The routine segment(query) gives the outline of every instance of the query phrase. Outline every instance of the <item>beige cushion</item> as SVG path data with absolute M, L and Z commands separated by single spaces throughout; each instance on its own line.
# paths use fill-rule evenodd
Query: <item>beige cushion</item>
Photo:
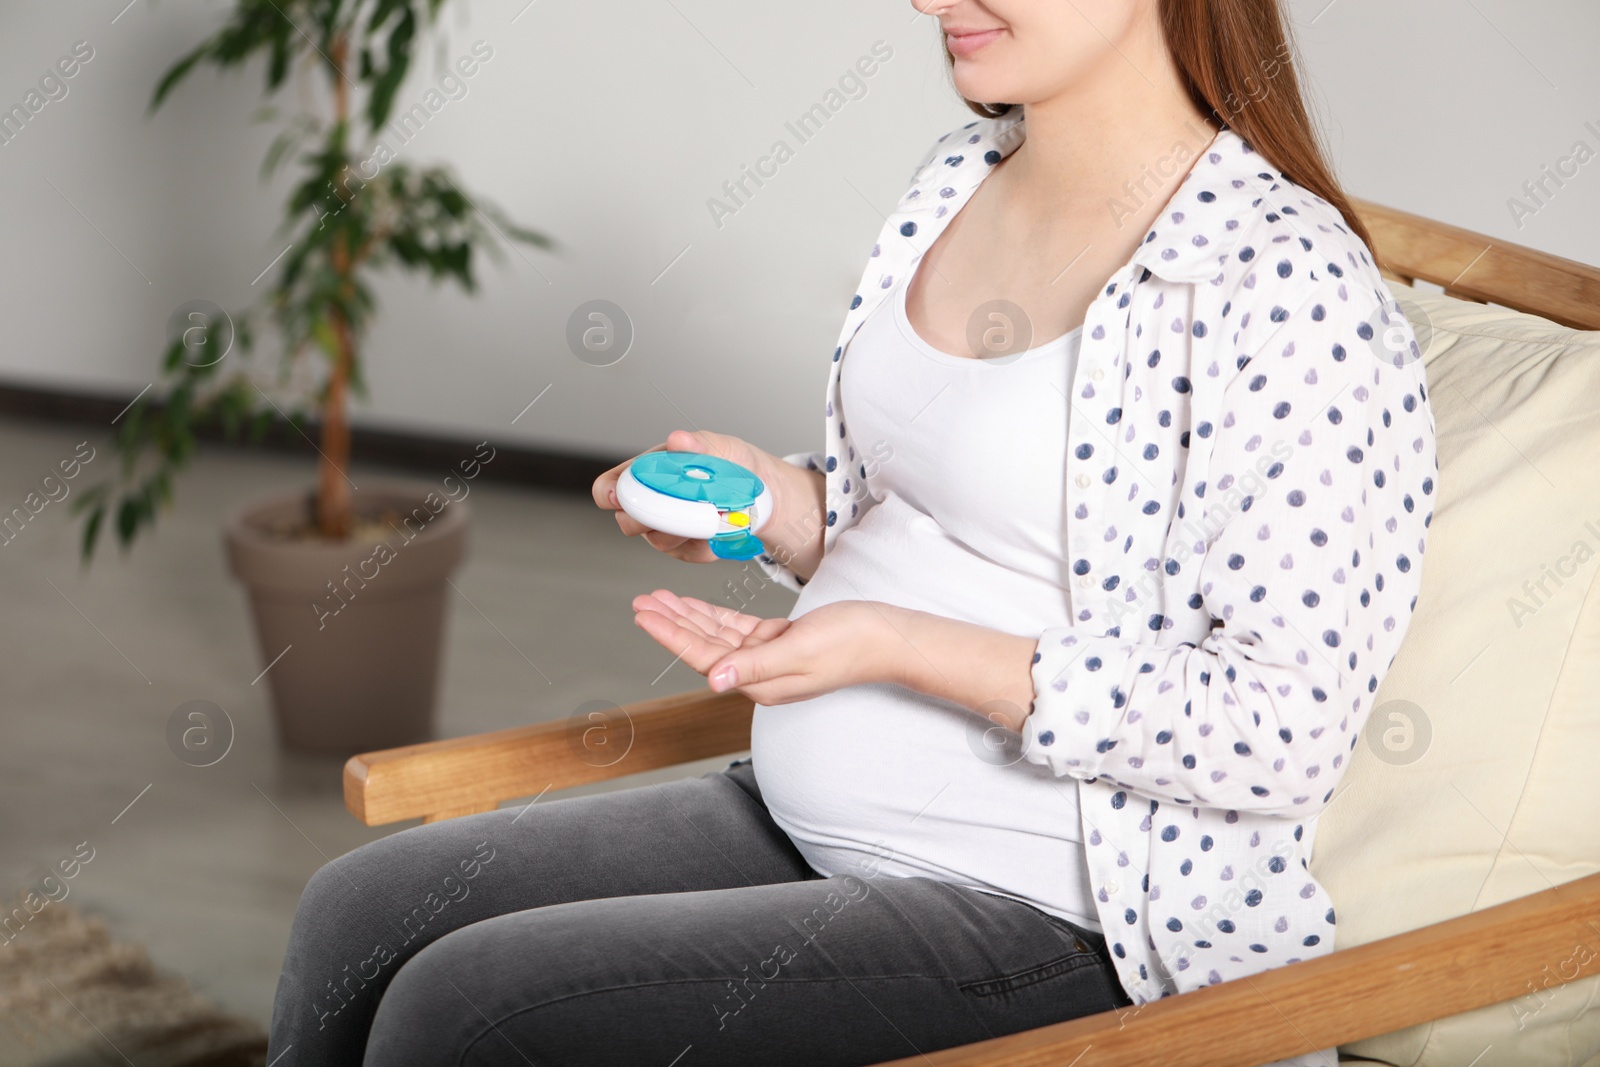
M 1568 330 L 1545 320 L 1395 285 L 1394 292 L 1432 322 L 1419 325 L 1441 456 L 1422 585 L 1410 630 L 1359 739 L 1340 792 L 1320 820 L 1310 868 L 1337 904 L 1337 948 L 1350 947 L 1484 908 L 1600 871 L 1600 510 L 1600 334 Z M 1579 1067 L 1600 1053 L 1600 979 L 1592 979 L 1344 1046 L 1341 1053 L 1404 1067 Z M 1600 952 L 1598 929 L 1585 952 Z

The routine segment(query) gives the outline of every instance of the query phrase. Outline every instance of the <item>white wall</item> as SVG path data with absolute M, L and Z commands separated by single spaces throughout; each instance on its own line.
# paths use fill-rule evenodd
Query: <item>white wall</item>
M 602 454 L 635 452 L 683 425 L 739 434 L 779 453 L 815 446 L 830 350 L 866 253 L 919 156 L 937 135 L 972 118 L 948 88 L 933 23 L 906 4 L 829 0 L 788 6 L 715 0 L 615 0 L 598 3 L 452 1 L 440 27 L 440 43 L 398 98 L 403 108 L 419 101 L 438 71 L 482 39 L 495 55 L 402 151 L 409 162 L 451 161 L 465 184 L 566 245 L 560 258 L 524 248 L 484 268 L 479 298 L 396 278 L 378 284 L 382 313 L 368 346 L 371 399 L 360 421 Z M 73 42 L 88 40 L 96 56 L 0 155 L 0 379 L 131 394 L 151 381 L 170 312 L 193 298 L 237 309 L 252 298 L 252 280 L 288 243 L 274 233 L 286 184 L 261 185 L 256 170 L 275 127 L 247 122 L 259 99 L 260 71 L 194 77 L 152 118 L 144 114 L 151 87 L 168 64 L 221 20 L 224 0 L 37 2 L 0 7 L 0 107 L 10 107 Z M 1359 195 L 1573 258 L 1600 263 L 1600 159 L 1587 165 L 1519 228 L 1505 202 L 1582 139 L 1599 151 L 1600 73 L 1589 54 L 1600 39 L 1600 8 L 1562 0 L 1290 1 L 1315 105 L 1350 189 Z M 638 332 L 631 354 L 611 367 L 586 366 L 567 350 L 566 319 L 580 302 L 608 298 L 627 310 Z M 783 124 L 811 106 L 879 39 L 894 48 L 892 57 L 814 140 L 801 146 Z M 717 227 L 705 202 L 781 137 L 797 152 L 744 207 Z M 552 388 L 513 426 L 511 421 L 547 384 Z

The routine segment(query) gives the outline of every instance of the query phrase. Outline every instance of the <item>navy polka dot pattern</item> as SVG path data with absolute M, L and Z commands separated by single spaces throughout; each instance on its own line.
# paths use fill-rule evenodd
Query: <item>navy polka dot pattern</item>
M 1331 206 L 1279 173 L 1233 131 L 1222 130 L 1200 154 L 1154 227 L 1089 308 L 1070 399 L 1065 555 L 1075 620 L 1039 636 L 1031 669 L 1035 690 L 1023 756 L 1077 782 L 1096 905 L 1125 989 L 1137 1004 L 1333 951 L 1334 909 L 1307 867 L 1317 814 L 1328 802 L 1414 610 L 1438 477 L 1435 428 L 1422 362 L 1375 351 L 1369 326 L 1391 295 L 1366 250 Z M 836 404 L 853 332 L 995 165 L 1023 141 L 1020 112 L 949 132 L 928 153 L 874 247 L 833 355 L 826 399 L 825 450 L 783 457 L 826 474 L 825 552 L 859 517 L 861 482 L 843 487 L 859 463 Z M 759 562 L 774 579 L 797 590 L 799 577 L 764 555 Z

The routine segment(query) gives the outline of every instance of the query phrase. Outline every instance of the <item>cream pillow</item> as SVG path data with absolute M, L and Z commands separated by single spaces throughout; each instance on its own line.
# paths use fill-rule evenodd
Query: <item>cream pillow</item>
M 1310 867 L 1337 905 L 1337 948 L 1347 948 L 1461 915 L 1600 871 L 1600 519 L 1600 334 L 1570 330 L 1543 319 L 1393 285 L 1422 344 L 1439 445 L 1434 510 L 1416 615 L 1355 749 L 1342 786 L 1320 821 Z M 1600 1054 L 1600 979 L 1592 978 L 1341 1047 L 1341 1053 L 1399 1067 L 1578 1067 Z M 1600 933 L 1585 951 L 1600 952 Z

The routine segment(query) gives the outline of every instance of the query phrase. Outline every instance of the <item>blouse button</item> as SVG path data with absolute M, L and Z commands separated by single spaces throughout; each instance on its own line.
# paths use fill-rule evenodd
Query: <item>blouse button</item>
M 1104 377 L 1104 373 L 1102 369 L 1096 368 L 1091 373 L 1090 378 L 1097 382 L 1102 381 Z
M 1079 474 L 1076 478 L 1076 484 L 1081 488 L 1087 488 L 1090 483 L 1090 479 L 1088 475 L 1084 474 Z
M 1119 890 L 1119 884 L 1115 879 L 1107 881 L 1105 888 L 1109 894 L 1116 894 Z
M 1091 586 L 1093 582 L 1092 576 L 1086 574 L 1079 577 L 1078 584 L 1082 587 L 1087 588 Z

